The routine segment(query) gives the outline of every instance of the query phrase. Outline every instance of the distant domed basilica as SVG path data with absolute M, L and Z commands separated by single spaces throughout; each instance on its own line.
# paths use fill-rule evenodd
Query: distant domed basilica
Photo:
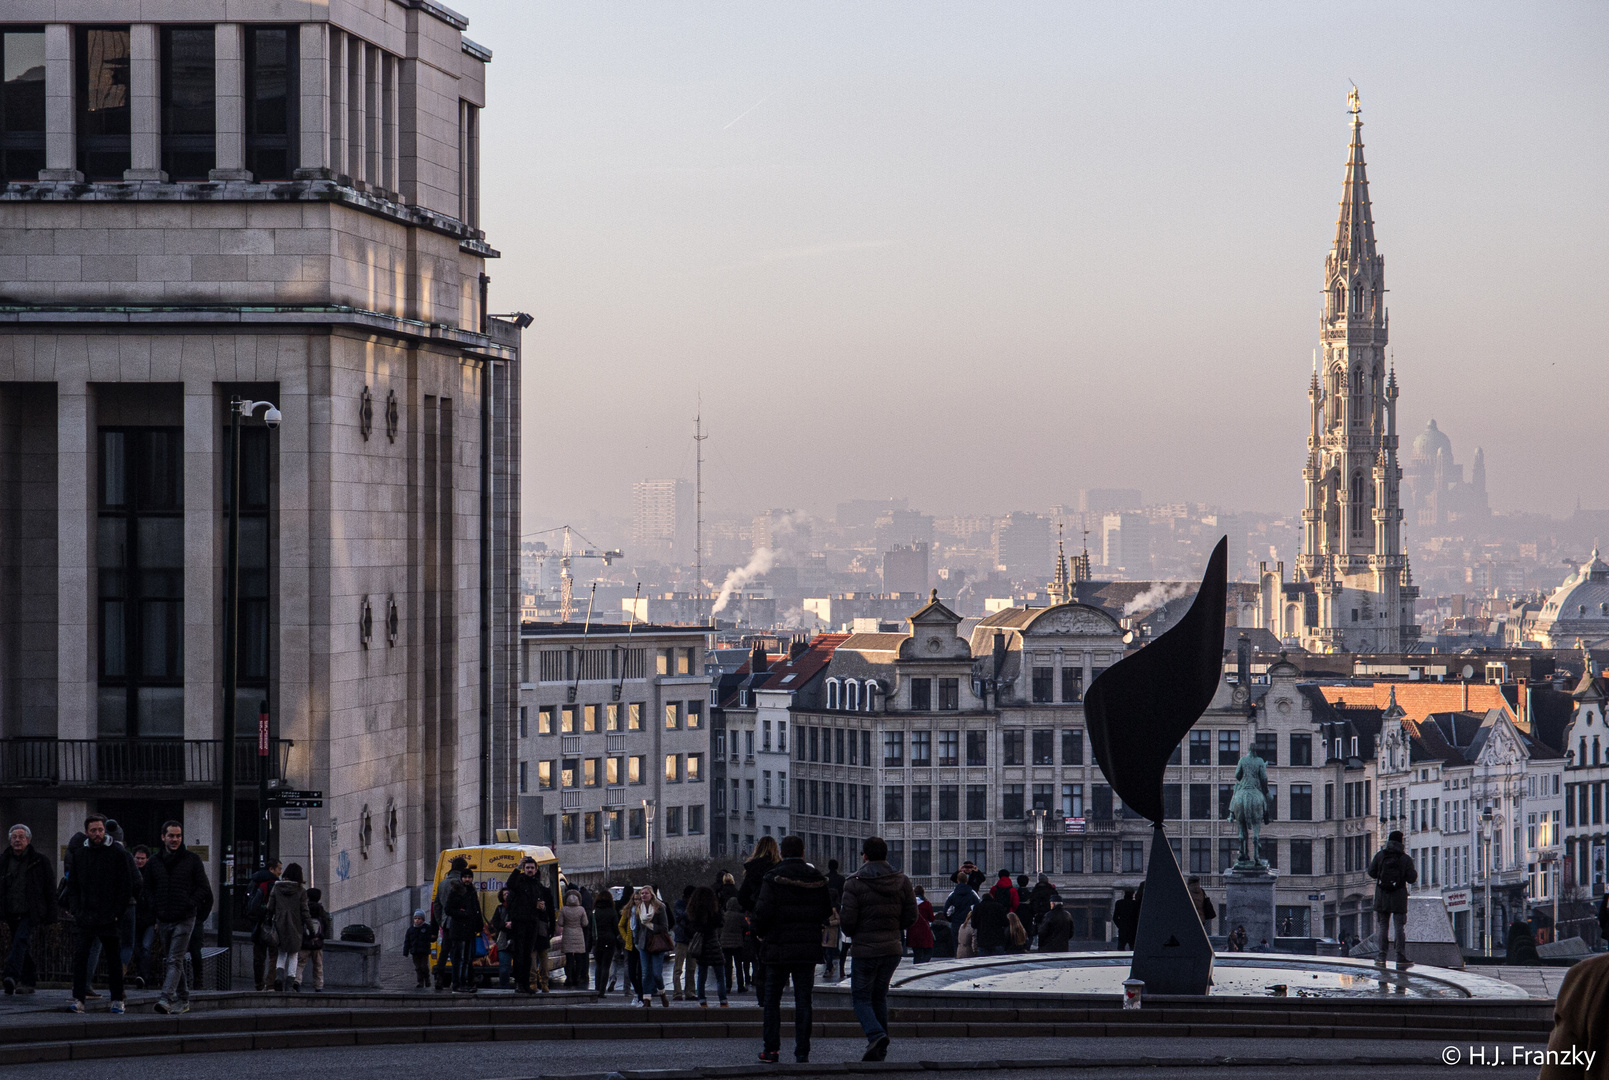
M 1455 461 L 1450 440 L 1432 418 L 1424 430 L 1414 439 L 1404 472 L 1404 486 L 1409 520 L 1421 528 L 1484 521 L 1489 515 L 1483 450 L 1477 448 L 1468 481 L 1464 476 L 1464 466 Z

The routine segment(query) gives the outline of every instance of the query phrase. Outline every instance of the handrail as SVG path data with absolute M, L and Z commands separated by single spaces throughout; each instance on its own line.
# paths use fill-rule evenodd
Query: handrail
M 195 740 L 165 738 L 62 739 L 24 736 L 0 739 L 0 785 L 81 785 L 175 787 L 215 787 L 222 781 L 221 740 Z M 238 784 L 256 784 L 259 778 L 256 736 L 235 741 L 235 770 Z M 291 739 L 274 739 L 270 777 L 283 777 L 287 769 Z

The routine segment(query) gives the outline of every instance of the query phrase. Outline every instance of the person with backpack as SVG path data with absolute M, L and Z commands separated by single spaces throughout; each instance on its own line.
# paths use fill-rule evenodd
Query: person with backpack
M 308 923 L 301 943 L 300 966 L 304 979 L 311 975 L 314 992 L 322 993 L 324 985 L 323 952 L 325 941 L 333 929 L 333 920 L 321 903 L 322 892 L 317 888 L 309 888 L 306 893 L 308 904 Z
M 269 974 L 276 966 L 278 952 L 267 943 L 267 936 L 264 930 L 269 894 L 280 876 L 282 865 L 281 860 L 274 858 L 251 876 L 249 883 L 249 898 L 247 904 L 247 920 L 252 927 L 253 971 L 255 989 L 262 993 L 268 989 Z
M 1405 852 L 1402 831 L 1391 831 L 1386 844 L 1372 859 L 1367 874 L 1376 881 L 1373 909 L 1379 917 L 1379 942 L 1375 965 L 1385 966 L 1390 926 L 1395 922 L 1397 963 L 1401 967 L 1409 966 L 1406 950 L 1406 932 L 1409 886 L 1417 882 L 1418 874 L 1412 858 Z
M 999 873 L 997 881 L 990 891 L 1008 912 L 1017 912 L 1020 901 L 1020 896 L 1017 888 L 1012 881 L 1008 870 L 1002 869 Z

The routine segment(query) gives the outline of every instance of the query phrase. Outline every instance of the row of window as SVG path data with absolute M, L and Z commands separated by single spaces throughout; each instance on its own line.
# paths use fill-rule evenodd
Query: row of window
M 1083 729 L 1006 729 L 1000 731 L 1002 766 L 1050 765 L 1081 766 L 1085 761 Z M 883 767 L 956 767 L 962 763 L 962 732 L 956 730 L 920 731 L 885 731 L 882 736 Z M 871 733 L 863 731 L 858 755 L 854 730 L 807 727 L 797 746 L 799 761 L 845 764 L 871 764 L 867 744 Z M 1191 731 L 1188 738 L 1190 766 L 1214 765 L 1213 747 L 1216 740 L 1216 765 L 1235 766 L 1241 757 L 1241 731 L 1234 729 Z M 965 765 L 973 767 L 988 765 L 988 731 L 965 731 Z M 1306 733 L 1293 733 L 1289 735 L 1290 766 L 1312 765 L 1312 736 Z M 1258 755 L 1270 765 L 1279 765 L 1277 733 L 1258 733 L 1253 744 Z M 1171 763 L 1181 764 L 1181 753 L 1176 747 Z
M 615 646 L 606 648 L 543 649 L 538 652 L 538 679 L 542 682 L 557 682 L 641 679 L 646 677 L 647 650 L 643 648 L 623 648 Z M 693 675 L 698 669 L 697 649 L 692 647 L 667 647 L 654 650 L 656 675 Z
M 773 723 L 770 719 L 759 722 L 760 734 L 760 749 L 764 752 L 787 753 L 787 722 L 780 720 Z M 756 733 L 754 727 L 731 730 L 730 751 L 732 761 L 737 762 L 740 756 L 740 739 L 742 753 L 751 760 L 756 752 L 755 739 Z M 715 753 L 720 757 L 726 744 L 725 733 L 718 732 L 713 735 Z M 864 735 L 868 746 L 870 733 L 866 731 Z
M 538 790 L 578 789 L 597 788 L 601 786 L 637 785 L 647 783 L 646 755 L 620 755 L 597 758 L 565 758 L 554 760 L 541 760 L 536 763 L 536 779 Z M 700 783 L 705 777 L 703 755 L 698 753 L 665 755 L 664 777 L 667 783 Z M 522 793 L 528 790 L 527 762 L 519 762 L 519 786 Z
M 1605 818 L 1605 804 L 1609 799 L 1609 782 L 1596 782 L 1565 785 L 1565 827 L 1603 824 Z
M 1055 702 L 1055 684 L 1056 668 L 1048 666 L 1036 666 L 1031 669 L 1031 701 L 1036 704 L 1049 704 Z M 1060 671 L 1061 679 L 1061 702 L 1066 703 L 1075 703 L 1082 700 L 1083 688 L 1083 667 L 1062 667 Z M 1091 671 L 1091 681 L 1105 671 L 1105 667 L 1094 667 Z
M 752 814 L 756 807 L 756 779 L 746 778 L 741 782 L 735 778 L 730 781 L 733 812 L 738 812 L 741 808 Z M 773 806 L 773 775 L 771 770 L 763 770 L 760 779 L 760 805 Z M 781 806 L 787 807 L 788 780 L 786 772 L 778 772 L 776 776 L 776 788 Z M 717 810 L 726 808 L 721 793 L 717 792 Z M 740 789 L 746 800 L 740 807 Z M 866 787 L 867 803 L 870 798 L 870 788 Z
M 550 846 L 644 838 L 646 826 L 645 809 L 633 808 L 546 815 L 544 819 L 545 843 Z M 664 807 L 661 819 L 665 836 L 699 835 L 705 831 L 705 807 L 701 805 Z
M 646 730 L 646 704 L 639 702 L 622 703 L 577 704 L 540 706 L 537 711 L 537 735 L 631 732 Z M 703 702 L 698 700 L 683 702 L 666 702 L 663 720 L 665 730 L 700 730 L 703 726 Z M 521 706 L 519 713 L 519 737 L 528 737 L 527 706 Z

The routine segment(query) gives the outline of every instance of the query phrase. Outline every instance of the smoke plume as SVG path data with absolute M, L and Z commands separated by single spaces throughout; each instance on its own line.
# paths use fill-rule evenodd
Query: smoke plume
M 1125 618 L 1140 613 L 1148 612 L 1161 607 L 1170 601 L 1190 594 L 1191 588 L 1187 582 L 1158 582 L 1136 596 L 1125 605 L 1122 614 Z
M 766 574 L 777 562 L 777 554 L 772 548 L 759 548 L 746 565 L 729 573 L 723 582 L 717 599 L 711 610 L 711 614 L 717 614 L 724 610 L 734 593 L 756 578 Z

